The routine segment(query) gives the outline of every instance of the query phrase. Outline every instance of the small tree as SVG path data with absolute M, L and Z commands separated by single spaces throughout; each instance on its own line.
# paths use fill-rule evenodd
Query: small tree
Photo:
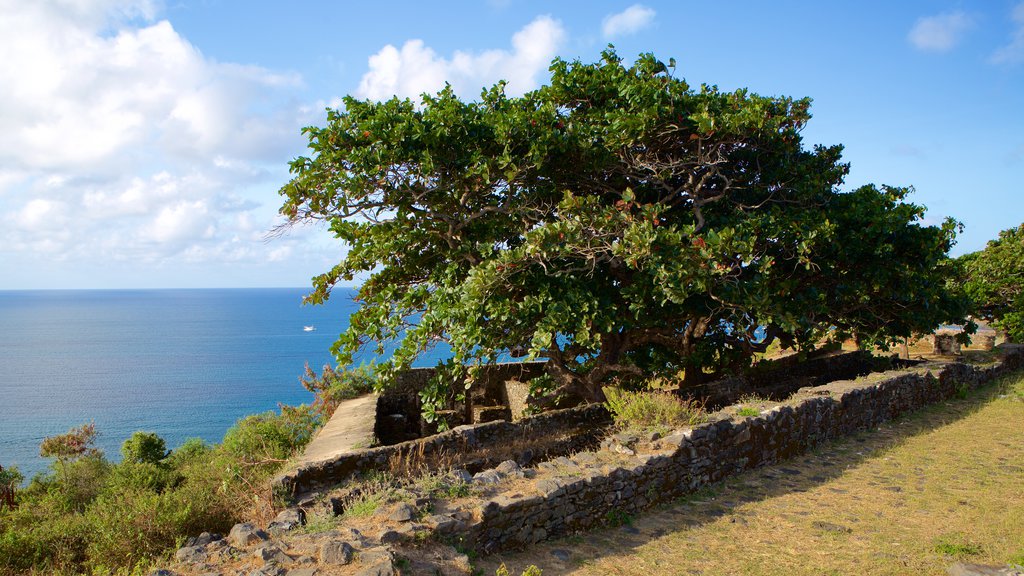
M 800 132 L 809 119 L 810 100 L 721 91 L 707 84 L 696 90 L 673 74 L 674 66 L 645 55 L 628 67 L 609 49 L 598 64 L 554 61 L 550 84 L 516 99 L 506 96 L 503 83 L 484 92 L 478 102 L 463 102 L 448 88 L 415 104 L 398 98 L 378 103 L 345 98 L 343 111 L 329 109 L 327 126 L 306 128 L 312 155 L 292 161 L 293 179 L 280 190 L 289 222 L 323 219 L 350 250 L 337 266 L 315 279 L 309 302 L 324 302 L 336 283 L 366 276 L 356 298 L 361 304 L 334 348 L 340 364 L 349 364 L 355 351 L 368 344 L 382 354 L 392 340 L 400 343 L 389 361 L 381 365 L 381 387 L 421 354 L 444 341 L 455 353 L 421 395 L 427 412 L 473 381 L 476 369 L 518 348 L 545 359 L 560 392 L 600 401 L 603 387 L 683 367 L 689 384 L 743 366 L 774 341 L 809 348 L 827 333 L 856 333 L 861 343 L 881 345 L 962 317 L 964 304 L 946 293 L 941 272 L 958 225 L 923 226 L 921 207 L 905 202 L 908 188 L 866 186 L 845 194 L 838 189 L 849 168 L 841 162 L 841 146 L 803 148 Z
M 1003 330 L 1011 341 L 1024 342 L 1024 224 L 1017 227 L 1001 231 L 997 239 L 989 241 L 985 249 L 960 257 L 961 283 L 973 301 L 978 315 Z
M 154 464 L 158 463 L 169 455 L 164 440 L 154 433 L 137 431 L 122 444 L 121 451 L 123 458 L 125 462 L 142 463 L 150 463 Z
M 84 457 L 101 455 L 100 451 L 94 445 L 97 433 L 94 423 L 89 423 L 76 428 L 70 429 L 67 433 L 45 438 L 40 447 L 40 456 L 47 458 L 55 458 L 63 473 L 66 469 L 66 464 Z

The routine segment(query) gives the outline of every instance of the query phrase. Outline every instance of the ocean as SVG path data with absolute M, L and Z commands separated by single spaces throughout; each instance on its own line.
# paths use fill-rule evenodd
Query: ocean
M 44 437 L 66 432 L 69 428 L 93 421 L 99 433 L 97 443 L 110 459 L 119 460 L 120 444 L 135 431 L 156 432 L 173 448 L 192 436 L 219 443 L 232 423 L 247 415 L 276 409 L 279 403 L 296 405 L 313 400 L 299 381 L 307 362 L 316 369 L 333 362 L 329 349 L 355 309 L 352 289 L 337 289 L 325 306 L 302 306 L 301 300 L 307 288 L 271 289 L 0 291 L 0 466 L 16 465 L 28 479 L 49 464 L 37 454 Z M 436 357 L 424 357 L 417 365 L 433 365 Z

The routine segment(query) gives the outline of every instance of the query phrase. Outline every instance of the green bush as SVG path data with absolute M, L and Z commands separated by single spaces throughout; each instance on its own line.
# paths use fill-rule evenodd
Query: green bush
M 295 408 L 282 406 L 280 414 L 269 411 L 262 414 L 248 416 L 238 421 L 225 435 L 222 445 L 223 451 L 247 463 L 281 462 L 307 444 L 311 439 L 321 420 L 313 408 L 304 405 Z
M 143 463 L 156 463 L 168 456 L 165 441 L 156 434 L 148 432 L 137 431 L 122 444 L 121 451 L 124 462 Z
M 212 447 L 204 442 L 201 438 L 189 438 L 180 446 L 176 449 L 172 451 L 165 461 L 168 466 L 179 469 L 192 464 L 207 460 L 213 451 Z
M 209 446 L 199 439 L 190 439 L 168 455 L 163 440 L 151 433 L 137 432 L 122 445 L 123 463 L 111 464 L 92 445 L 96 430 L 91 424 L 47 440 L 44 452 L 55 459 L 50 472 L 37 475 L 18 495 L 18 508 L 0 510 L 0 576 L 23 574 L 143 573 L 152 559 L 175 547 L 184 537 L 206 531 L 226 532 L 236 522 L 265 518 L 272 509 L 267 477 L 278 469 L 283 460 L 308 443 L 321 419 L 311 407 L 303 406 L 244 418 L 229 430 L 220 446 Z M 15 469 L 3 469 L 0 481 L 21 480 Z
M 326 364 L 318 376 L 307 363 L 305 367 L 305 376 L 299 378 L 304 387 L 315 395 L 313 409 L 323 417 L 329 418 L 337 407 L 340 402 L 372 392 L 377 381 L 375 365 L 371 363 L 353 367 L 336 369 Z
M 650 428 L 671 428 L 679 426 L 691 426 L 707 420 L 702 406 L 695 402 L 684 400 L 670 393 L 657 391 L 632 391 L 614 387 L 607 387 L 603 389 L 606 400 L 604 405 L 611 413 L 617 425 L 623 428 L 639 429 Z

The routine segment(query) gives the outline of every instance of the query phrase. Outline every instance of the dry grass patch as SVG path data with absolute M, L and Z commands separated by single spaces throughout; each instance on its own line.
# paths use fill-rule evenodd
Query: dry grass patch
M 477 562 L 484 573 L 490 573 L 503 562 L 511 569 L 537 564 L 546 576 L 557 574 L 593 575 L 718 574 L 786 575 L 859 574 L 942 574 L 955 561 L 997 564 L 1024 560 L 1024 374 L 1019 373 L 968 397 L 942 403 L 873 431 L 830 444 L 816 452 L 773 466 L 742 474 L 670 506 L 635 518 L 630 525 L 598 531 L 538 546 L 525 553 L 493 556 Z

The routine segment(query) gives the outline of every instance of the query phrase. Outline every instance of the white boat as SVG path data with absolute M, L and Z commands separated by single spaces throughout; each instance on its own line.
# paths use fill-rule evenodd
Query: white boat
M 311 332 L 316 330 L 315 326 L 304 326 L 303 329 L 306 332 Z

